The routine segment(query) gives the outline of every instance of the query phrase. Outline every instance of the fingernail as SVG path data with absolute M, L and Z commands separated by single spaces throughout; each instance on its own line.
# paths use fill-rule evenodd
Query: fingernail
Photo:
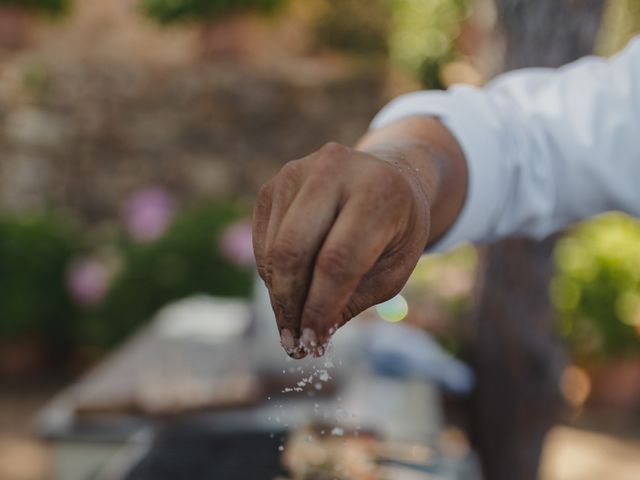
M 284 328 L 281 332 L 281 344 L 287 353 L 293 352 L 295 349 L 295 344 L 294 340 L 293 335 L 290 330 Z
M 305 350 L 300 348 L 297 348 L 290 352 L 288 352 L 290 357 L 297 360 L 305 358 L 307 354 Z
M 314 331 L 308 328 L 303 330 L 302 335 L 300 339 L 300 346 L 308 352 L 314 351 L 317 345 L 317 341 L 316 336 Z
M 319 358 L 323 356 L 325 352 L 325 347 L 321 345 L 317 347 L 313 353 L 313 355 L 315 358 Z

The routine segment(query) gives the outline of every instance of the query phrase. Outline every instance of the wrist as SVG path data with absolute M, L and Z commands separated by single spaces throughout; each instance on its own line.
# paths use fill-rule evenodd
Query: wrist
M 440 121 L 434 118 L 415 117 L 400 121 L 370 132 L 359 142 L 358 148 L 379 158 L 402 167 L 419 184 L 425 195 L 425 200 L 429 208 L 431 220 L 431 231 L 428 244 L 432 244 L 444 235 L 452 226 L 462 209 L 467 196 L 468 172 L 463 153 L 454 137 Z
M 441 168 L 436 166 L 436 162 L 432 161 L 433 157 L 430 146 L 422 142 L 402 140 L 383 144 L 369 145 L 359 150 L 392 165 L 406 177 L 416 192 L 419 199 L 422 203 L 430 208 L 436 201 L 442 177 Z

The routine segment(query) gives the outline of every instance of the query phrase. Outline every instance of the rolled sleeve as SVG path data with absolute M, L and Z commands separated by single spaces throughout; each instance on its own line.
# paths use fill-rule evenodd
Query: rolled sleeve
M 457 86 L 445 92 L 418 92 L 402 96 L 389 103 L 373 120 L 372 129 L 412 116 L 437 116 L 458 140 L 466 159 L 469 173 L 468 193 L 462 210 L 451 229 L 431 250 L 436 251 L 446 250 L 461 242 L 485 243 L 513 235 L 541 238 L 577 221 L 611 210 L 620 210 L 640 217 L 640 134 L 640 39 L 636 39 L 621 53 L 610 59 L 587 57 L 558 69 L 525 69 L 502 75 L 484 88 Z

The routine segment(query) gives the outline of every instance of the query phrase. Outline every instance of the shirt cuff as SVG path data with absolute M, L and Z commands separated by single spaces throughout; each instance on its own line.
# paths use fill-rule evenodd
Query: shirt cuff
M 429 116 L 438 117 L 457 139 L 464 154 L 468 167 L 469 182 L 467 196 L 461 212 L 453 225 L 445 235 L 434 244 L 428 248 L 426 253 L 434 253 L 448 250 L 463 242 L 482 243 L 493 240 L 492 232 L 496 221 L 502 196 L 501 186 L 505 187 L 503 169 L 500 164 L 500 122 L 488 99 L 481 89 L 465 86 L 456 86 L 447 91 L 425 91 L 412 93 L 400 96 L 389 103 L 376 115 L 371 124 L 371 130 L 411 116 Z

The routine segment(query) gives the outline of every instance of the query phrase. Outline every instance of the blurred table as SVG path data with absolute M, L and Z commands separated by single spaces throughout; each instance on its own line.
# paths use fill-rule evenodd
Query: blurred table
M 325 384 L 322 391 L 282 393 L 284 386 L 296 384 L 304 367 L 309 372 L 319 360 L 292 361 L 281 350 L 272 318 L 269 311 L 248 302 L 197 297 L 159 313 L 152 323 L 70 388 L 56 397 L 40 414 L 38 424 L 41 434 L 53 443 L 54 480 L 125 479 L 128 470 L 141 459 L 156 458 L 152 454 L 164 445 L 158 440 L 181 432 L 196 432 L 209 439 L 244 433 L 258 440 L 275 432 L 287 432 L 305 425 L 315 417 L 331 418 L 337 410 L 350 412 L 349 418 L 341 418 L 340 423 L 348 426 L 350 420 L 360 428 L 373 430 L 387 440 L 420 442 L 436 446 L 443 427 L 438 388 L 424 381 L 377 376 L 362 359 L 362 344 L 366 322 L 355 321 L 335 338 L 331 357 L 340 364 L 331 370 L 332 381 Z M 419 477 L 448 480 L 477 478 L 467 454 L 456 458 L 442 458 L 437 476 Z

